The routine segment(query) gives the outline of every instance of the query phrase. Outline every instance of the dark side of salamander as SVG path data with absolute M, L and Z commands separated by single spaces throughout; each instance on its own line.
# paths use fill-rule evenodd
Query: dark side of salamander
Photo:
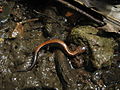
M 66 44 L 62 41 L 58 39 L 51 39 L 53 40 L 49 40 L 39 45 L 35 50 L 32 64 L 30 65 L 32 66 L 30 66 L 24 70 L 19 70 L 16 72 L 25 72 L 29 71 L 33 69 L 35 65 L 37 60 L 38 52 L 44 47 L 51 45 L 57 45 L 65 54 L 69 56 L 73 56 L 77 55 L 86 51 L 86 48 L 84 47 L 79 47 L 79 46 L 75 49 L 77 50 L 71 51 Z

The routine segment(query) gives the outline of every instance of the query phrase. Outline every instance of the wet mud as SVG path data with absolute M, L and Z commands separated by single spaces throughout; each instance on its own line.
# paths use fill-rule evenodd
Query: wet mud
M 120 38 L 119 34 L 104 31 L 100 31 L 96 28 L 97 24 L 93 22 L 88 18 L 58 2 L 49 0 L 41 1 L 40 2 L 32 0 L 30 2 L 27 0 L 4 0 L 6 1 L 1 1 L 3 6 L 3 12 L 0 13 L 0 90 L 102 90 L 119 90 L 120 88 Z M 37 61 L 34 68 L 32 70 L 25 72 L 17 72 L 17 70 L 24 70 L 29 67 L 32 63 L 34 55 L 35 48 L 39 45 L 51 39 L 59 39 L 63 41 L 67 44 L 70 49 L 74 51 L 78 46 L 84 46 L 88 49 L 84 52 L 76 56 L 69 56 L 65 54 L 63 50 L 58 46 L 48 46 L 39 51 Z

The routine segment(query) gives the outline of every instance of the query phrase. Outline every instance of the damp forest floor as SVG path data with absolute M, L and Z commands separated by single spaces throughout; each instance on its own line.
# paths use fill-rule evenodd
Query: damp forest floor
M 102 90 L 120 90 L 120 45 L 120 37 L 118 34 L 105 32 L 99 32 L 104 33 L 104 37 L 113 38 L 118 45 L 114 48 L 115 50 L 114 59 L 112 64 L 102 68 L 98 69 L 91 65 L 92 62 L 86 61 L 84 57 L 90 58 L 89 53 L 86 53 L 80 56 L 71 57 L 64 55 L 60 48 L 50 47 L 45 48 L 39 52 L 38 58 L 37 62 L 35 66 L 31 71 L 25 72 L 17 72 L 15 71 L 25 69 L 30 66 L 33 59 L 33 53 L 36 47 L 42 43 L 48 40 L 56 38 L 62 40 L 73 50 L 75 49 L 76 45 L 69 37 L 72 29 L 76 26 L 93 26 L 95 23 L 90 20 L 83 15 L 67 7 L 66 6 L 55 1 L 47 0 L 10 0 L 6 0 L 7 6 L 6 5 L 7 10 L 2 12 L 5 17 L 4 18 L 1 14 L 0 23 L 0 79 L 0 90 Z M 85 45 L 89 45 L 86 42 Z M 90 54 L 91 56 L 91 51 Z

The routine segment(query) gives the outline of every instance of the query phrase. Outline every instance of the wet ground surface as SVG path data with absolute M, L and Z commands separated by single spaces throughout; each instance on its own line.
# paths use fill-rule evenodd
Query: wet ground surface
M 31 0 L 32 1 L 23 0 L 15 1 L 17 0 L 12 0 L 5 2 L 5 8 L 2 13 L 0 19 L 0 77 L 0 90 L 101 90 L 99 89 L 106 90 L 119 90 L 120 88 L 120 38 L 119 34 L 104 31 L 96 32 L 91 32 L 89 31 L 83 35 L 79 32 L 75 35 L 72 28 L 76 27 L 78 30 L 78 25 L 86 27 L 89 26 L 95 28 L 96 24 L 84 16 L 72 10 L 57 2 L 53 1 L 46 0 L 43 2 L 38 3 L 37 1 Z M 25 69 L 30 66 L 33 58 L 33 53 L 35 48 L 40 44 L 46 41 L 55 38 L 62 40 L 69 46 L 71 50 L 75 50 L 76 46 L 86 46 L 87 50 L 86 52 L 77 56 L 73 57 L 66 56 L 59 48 L 53 47 L 47 47 L 39 52 L 38 59 L 35 67 L 31 71 L 25 72 L 17 72 L 15 71 Z M 104 40 L 108 41 L 112 45 L 104 44 Z M 100 53 L 104 53 L 103 59 L 98 55 L 103 55 Z M 98 50 L 97 55 L 95 50 Z M 83 36 L 87 34 L 88 36 Z M 97 40 L 93 38 L 98 38 Z M 80 33 L 80 36 L 77 34 Z M 107 54 L 105 53 L 110 52 Z

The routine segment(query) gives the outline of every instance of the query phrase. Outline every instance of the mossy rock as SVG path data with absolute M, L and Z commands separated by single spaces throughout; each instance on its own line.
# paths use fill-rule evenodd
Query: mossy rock
M 112 64 L 113 60 L 112 57 L 113 59 L 114 51 L 114 47 L 117 45 L 114 39 L 112 38 L 104 37 L 100 36 L 96 33 L 98 33 L 98 30 L 96 28 L 89 26 L 80 26 L 73 28 L 71 33 L 71 37 L 70 38 L 76 43 L 80 45 L 79 43 L 83 43 L 83 41 L 88 43 L 90 49 L 92 53 L 92 58 L 90 59 L 95 67 L 98 68 L 100 68 L 104 66 L 108 66 Z

